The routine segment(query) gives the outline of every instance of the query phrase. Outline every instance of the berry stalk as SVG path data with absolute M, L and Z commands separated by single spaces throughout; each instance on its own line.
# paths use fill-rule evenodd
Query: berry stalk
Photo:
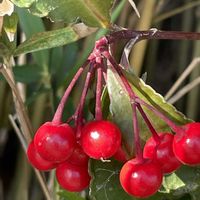
M 95 119 L 98 120 L 102 120 L 102 115 L 101 102 L 102 86 L 102 76 L 103 72 L 102 71 L 102 67 L 100 65 L 96 66 L 98 67 L 97 70 L 97 78 L 96 93 L 96 98 L 95 113 Z
M 88 90 L 90 83 L 93 71 L 94 71 L 94 66 L 91 64 L 86 76 L 85 82 L 81 97 L 79 105 L 77 106 L 78 108 L 77 114 L 77 118 L 75 118 L 75 123 L 77 127 L 77 138 L 79 138 L 81 134 L 81 130 L 80 130 L 82 125 L 83 119 L 83 110 L 84 104 Z
M 54 115 L 52 122 L 56 124 L 60 124 L 62 120 L 62 116 L 64 108 L 65 105 L 69 96 L 69 95 L 71 92 L 78 79 L 82 73 L 85 67 L 88 65 L 89 61 L 86 61 L 83 65 L 83 66 L 79 68 L 79 69 L 76 73 L 69 85 L 64 94 L 61 100 L 60 101 L 60 102 Z
M 136 157 L 139 161 L 143 161 L 143 153 L 141 144 L 140 139 L 138 123 L 137 113 L 136 108 L 136 104 L 135 100 L 136 96 L 131 87 L 129 83 L 125 77 L 124 76 L 119 66 L 115 60 L 113 58 L 108 51 L 105 53 L 102 54 L 107 58 L 111 65 L 118 74 L 120 77 L 125 87 L 130 98 L 131 105 L 132 109 L 133 117 L 133 121 L 134 137 L 134 141 L 135 147 Z
M 156 143 L 159 144 L 160 142 L 160 138 L 158 134 L 154 128 L 152 124 L 148 118 L 142 107 L 139 103 L 136 103 L 137 108 L 145 121 L 145 122 L 147 125 L 152 134 L 153 137 Z
M 133 122 L 134 136 L 135 149 L 136 153 L 136 158 L 139 159 L 137 160 L 142 162 L 144 160 L 143 155 L 143 151 L 142 149 L 140 136 L 139 131 L 138 120 L 136 106 L 136 102 L 131 102 L 132 112 L 133 117 L 132 118 Z
M 176 125 L 173 121 L 168 118 L 161 112 L 154 107 L 150 105 L 141 99 L 140 98 L 136 98 L 135 101 L 140 104 L 145 106 L 146 107 L 150 110 L 152 111 L 158 116 L 162 119 L 171 127 L 174 132 L 182 132 L 183 130 L 182 128 Z

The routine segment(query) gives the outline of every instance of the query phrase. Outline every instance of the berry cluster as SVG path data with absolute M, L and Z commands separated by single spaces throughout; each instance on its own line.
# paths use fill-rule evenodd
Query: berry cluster
M 200 123 L 193 122 L 183 126 L 179 126 L 175 124 L 162 113 L 154 107 L 146 103 L 135 94 L 126 78 L 120 65 L 115 61 L 110 52 L 110 43 L 109 38 L 104 37 L 97 41 L 93 51 L 83 65 L 77 72 L 67 89 L 56 111 L 52 121 L 44 123 L 37 131 L 32 142 L 29 144 L 27 152 L 28 158 L 31 164 L 37 169 L 47 171 L 56 168 L 56 177 L 60 186 L 67 190 L 78 192 L 88 187 L 90 180 L 90 176 L 88 172 L 88 164 L 89 158 L 101 160 L 108 159 L 112 157 L 125 163 L 120 172 L 120 182 L 125 191 L 129 194 L 139 198 L 144 198 L 152 195 L 157 192 L 161 185 L 163 176 L 165 174 L 171 173 L 178 169 L 182 164 L 191 165 L 200 165 Z M 103 79 L 106 86 L 106 71 L 108 66 L 118 74 L 124 87 L 130 98 L 130 102 L 132 107 L 134 135 L 135 157 L 128 160 L 126 154 L 121 146 L 121 133 L 118 127 L 114 123 L 102 118 L 101 97 L 103 86 Z M 87 66 L 89 65 L 80 101 L 74 114 L 68 119 L 66 123 L 62 123 L 62 116 L 64 107 L 71 92 L 78 79 Z M 95 117 L 93 121 L 86 122 L 84 118 L 83 111 L 84 104 L 89 87 L 91 83 L 91 78 L 96 75 L 96 94 Z M 148 108 L 165 121 L 171 128 L 175 134 L 169 133 L 157 133 L 142 107 Z M 149 129 L 152 135 L 146 143 L 143 150 L 141 146 L 138 122 L 136 111 L 141 114 Z M 74 125 L 69 125 L 72 121 Z

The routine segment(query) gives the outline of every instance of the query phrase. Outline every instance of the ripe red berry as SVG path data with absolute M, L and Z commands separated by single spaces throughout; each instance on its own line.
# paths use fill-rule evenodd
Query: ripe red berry
M 56 167 L 58 165 L 54 163 L 53 163 L 42 158 L 38 152 L 36 150 L 34 146 L 34 142 L 32 141 L 29 145 L 27 151 L 27 156 L 30 163 L 30 164 L 39 170 L 46 171 L 50 170 Z
M 195 122 L 187 124 L 181 128 L 183 128 L 183 131 L 177 132 L 175 136 L 174 135 L 173 147 L 174 153 L 179 160 L 183 163 L 189 165 L 199 165 L 200 163 L 200 123 Z
M 102 121 L 94 121 L 90 122 L 83 127 L 81 137 L 81 144 L 84 151 L 87 155 L 95 159 L 99 159 L 103 158 L 104 159 L 112 157 L 117 151 L 120 146 L 121 142 L 121 133 L 118 127 L 114 124 L 108 121 L 100 120 Z
M 164 174 L 165 173 L 170 173 L 174 171 L 180 167 L 181 166 L 181 162 L 178 160 L 174 154 L 172 146 L 174 135 L 169 133 L 161 133 L 159 134 L 160 140 L 160 144 L 157 145 L 155 139 L 154 141 L 153 137 L 149 138 L 144 147 L 143 154 L 145 158 L 153 159 L 154 161 L 159 163 Z
M 116 153 L 113 155 L 114 159 L 115 159 L 121 162 L 125 162 L 129 159 L 126 157 L 128 157 L 124 150 L 123 150 L 121 146 L 120 146 Z
M 75 138 L 75 134 L 73 130 L 69 125 L 65 123 L 65 124 L 56 125 L 51 122 L 47 122 L 41 126 L 37 131 L 35 135 L 34 140 L 35 147 L 39 154 L 45 159 L 54 162 L 62 162 L 69 158 L 71 155 L 74 149 L 76 139 Z
M 74 165 L 68 162 L 65 162 L 61 164 L 56 168 L 56 175 L 58 183 L 65 189 L 72 192 L 79 192 L 88 187 L 90 180 L 90 176 L 89 176 L 87 167 L 77 166 L 79 165 Z
M 89 158 L 88 155 L 86 155 L 79 143 L 77 143 L 72 154 L 67 161 L 74 165 L 84 166 L 88 166 L 88 162 Z
M 138 162 L 138 160 L 136 159 L 132 159 L 125 163 L 122 168 L 120 172 L 120 182 L 124 190 L 129 194 L 135 197 L 141 198 L 145 198 L 150 196 L 157 192 L 162 183 L 162 179 L 163 175 L 160 167 L 159 164 L 155 163 L 152 161 L 148 159 L 146 159 L 142 162 Z

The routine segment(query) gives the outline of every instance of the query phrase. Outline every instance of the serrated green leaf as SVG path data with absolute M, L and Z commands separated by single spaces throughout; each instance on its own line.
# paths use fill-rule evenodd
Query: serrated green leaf
M 112 7 L 114 0 L 108 0 L 104 1 L 100 0 L 75 0 L 77 1 L 71 0 L 61 1 L 57 0 L 53 1 L 47 0 L 37 0 L 32 1 L 22 0 L 12 0 L 12 1 L 16 6 L 28 8 L 31 13 L 38 16 L 42 17 L 47 16 L 53 21 L 63 21 L 67 23 L 71 23 L 77 20 L 77 18 L 80 18 L 83 22 L 89 26 L 100 27 L 101 27 L 105 28 L 110 26 L 110 10 Z
M 175 173 L 171 173 L 173 174 L 166 175 L 163 180 L 163 186 L 165 190 L 165 192 L 170 193 L 171 190 L 175 190 L 181 187 L 184 187 L 185 185 L 185 184 Z
M 163 189 L 165 190 L 161 190 L 161 193 L 167 193 L 171 194 L 173 200 L 174 199 L 188 199 L 183 196 L 190 194 L 191 198 L 189 199 L 197 200 L 199 199 L 200 191 L 200 168 L 196 167 L 182 166 L 181 168 L 174 173 L 165 176 L 163 182 Z
M 121 128 L 126 148 L 128 145 L 128 150 L 131 155 L 133 154 L 133 136 L 132 115 L 132 111 L 129 97 L 125 89 L 124 90 L 123 84 L 117 74 L 108 69 L 107 76 L 107 80 L 108 90 L 111 102 L 110 107 L 112 118 L 119 126 Z M 130 81 L 132 85 L 133 91 L 141 98 L 148 103 L 154 106 L 161 111 L 166 114 L 166 116 L 178 124 L 184 124 L 189 122 L 190 120 L 185 117 L 184 115 L 179 112 L 171 105 L 165 102 L 163 97 L 159 94 L 154 91 L 150 86 L 146 85 L 143 81 L 132 74 L 126 74 Z M 170 127 L 162 120 L 151 111 L 145 108 L 144 110 L 150 120 L 153 124 L 154 128 L 159 132 L 163 132 L 170 131 Z M 141 138 L 145 141 L 151 135 L 144 121 L 138 113 L 140 132 Z
M 56 30 L 37 33 L 32 36 L 24 42 L 17 47 L 13 54 L 15 56 L 19 55 L 23 53 L 28 53 L 37 51 L 47 49 L 64 45 L 75 41 L 88 34 L 87 32 L 79 34 L 79 32 L 77 32 L 77 25 L 76 27 L 72 26 L 74 27 L 67 27 Z M 81 29 L 83 27 L 82 25 Z
M 171 192 L 175 197 L 182 196 L 185 194 L 189 193 L 191 194 L 195 193 L 200 195 L 199 188 L 200 190 L 200 168 L 196 167 L 182 166 L 181 168 L 174 173 L 170 175 L 166 176 L 163 182 L 163 185 L 166 191 L 166 192 L 170 193 Z

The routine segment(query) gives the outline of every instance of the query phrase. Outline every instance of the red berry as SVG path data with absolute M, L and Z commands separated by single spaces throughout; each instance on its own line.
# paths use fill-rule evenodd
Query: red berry
M 64 162 L 57 167 L 56 171 L 56 175 L 58 183 L 65 189 L 72 192 L 79 192 L 88 187 L 90 180 L 90 176 L 89 176 L 87 167 L 85 167 L 74 165 L 68 162 Z
M 127 155 L 121 146 L 120 146 L 116 153 L 112 156 L 117 160 L 121 162 L 125 162 L 129 159 L 127 159 Z
M 183 163 L 189 165 L 199 165 L 200 163 L 200 123 L 194 122 L 183 126 L 184 131 L 177 132 L 175 136 L 174 135 L 173 147 L 174 153 L 179 160 Z
M 74 165 L 87 166 L 88 166 L 88 162 L 89 158 L 88 155 L 86 155 L 79 143 L 77 143 L 72 154 L 67 161 Z
M 46 171 L 50 170 L 56 167 L 58 165 L 54 163 L 53 163 L 42 158 L 38 152 L 36 151 L 33 140 L 29 145 L 27 151 L 27 155 L 28 159 L 31 164 L 32 165 L 39 170 Z
M 157 191 L 160 187 L 162 183 L 162 179 L 163 175 L 160 167 L 159 164 L 147 159 L 142 162 L 138 162 L 138 160 L 136 159 L 132 159 L 124 164 L 121 170 L 120 175 L 120 182 L 124 190 L 129 194 L 136 197 L 141 198 L 145 198 L 150 196 L 157 192 Z
M 56 125 L 51 122 L 47 122 L 41 126 L 37 131 L 35 135 L 34 140 L 35 147 L 40 155 L 45 159 L 54 162 L 60 162 L 64 161 L 71 156 L 72 153 L 74 149 L 76 139 L 75 138 L 75 134 L 73 130 L 69 125 L 65 123 L 65 124 Z
M 104 121 L 103 120 L 99 121 L 94 121 L 90 122 L 83 127 L 81 137 L 81 141 L 82 147 L 85 153 L 89 156 L 95 159 L 101 159 L 101 158 L 105 159 L 113 156 L 117 151 L 120 146 L 121 142 L 121 133 L 118 127 L 114 124 L 108 121 Z
M 143 153 L 145 158 L 153 159 L 154 161 L 159 163 L 164 174 L 165 173 L 170 173 L 174 171 L 180 167 L 181 166 L 181 162 L 178 160 L 174 154 L 172 146 L 174 135 L 169 133 L 161 133 L 159 134 L 160 140 L 160 144 L 157 145 L 155 140 L 154 140 L 152 136 L 145 144 Z

